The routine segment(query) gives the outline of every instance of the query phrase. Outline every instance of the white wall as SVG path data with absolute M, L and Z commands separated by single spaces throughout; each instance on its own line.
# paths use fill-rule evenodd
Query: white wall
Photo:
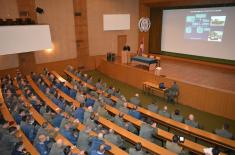
M 71 0 L 35 0 L 36 4 L 36 6 L 43 8 L 45 13 L 37 16 L 38 22 L 39 23 L 46 23 L 50 25 L 52 40 L 52 41 L 54 45 L 54 50 L 50 53 L 44 51 L 42 52 L 37 52 L 35 53 L 36 63 L 38 64 L 50 62 L 59 61 L 69 59 L 76 58 L 77 53 L 76 50 L 76 44 L 75 33 L 74 20 L 73 1 Z
M 120 35 L 127 35 L 127 44 L 129 44 L 132 50 L 136 51 L 138 47 L 138 30 L 139 8 L 139 0 L 87 0 L 87 9 L 88 27 L 89 49 L 89 54 L 92 56 L 99 55 L 103 55 L 110 51 L 117 53 L 117 36 Z M 114 31 L 104 31 L 103 28 L 103 14 L 130 14 L 130 30 Z
M 17 4 L 17 0 L 0 0 L 0 18 L 15 18 L 19 17 Z M 19 66 L 18 57 L 17 53 L 12 55 L 10 55 L 0 56 L 0 70 L 12 68 L 15 68 Z

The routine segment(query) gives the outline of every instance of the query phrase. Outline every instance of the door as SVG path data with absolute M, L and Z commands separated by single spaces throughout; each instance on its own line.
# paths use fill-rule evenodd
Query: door
M 117 42 L 118 46 L 116 47 L 118 48 L 117 51 L 117 56 L 120 57 L 121 57 L 122 51 L 124 46 L 126 45 L 127 41 L 127 35 L 118 35 Z

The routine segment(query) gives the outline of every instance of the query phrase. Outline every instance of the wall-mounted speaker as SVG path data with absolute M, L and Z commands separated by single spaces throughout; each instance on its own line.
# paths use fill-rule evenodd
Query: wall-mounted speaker
M 44 10 L 42 8 L 38 7 L 37 6 L 36 11 L 37 13 L 42 14 L 44 13 Z

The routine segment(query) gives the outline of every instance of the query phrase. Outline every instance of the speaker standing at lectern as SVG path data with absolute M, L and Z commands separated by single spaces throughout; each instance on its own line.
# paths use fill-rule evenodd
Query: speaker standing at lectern
M 128 63 L 128 54 L 130 51 L 131 50 L 129 45 L 125 45 L 123 48 L 123 50 L 121 56 L 121 62 L 124 63 Z

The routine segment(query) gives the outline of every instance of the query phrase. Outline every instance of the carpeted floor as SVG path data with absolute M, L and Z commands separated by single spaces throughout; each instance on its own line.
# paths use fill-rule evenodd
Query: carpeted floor
M 176 109 L 179 109 L 184 117 L 187 117 L 190 113 L 194 114 L 195 118 L 204 129 L 210 132 L 217 128 L 221 128 L 224 122 L 227 122 L 230 126 L 230 130 L 234 135 L 235 133 L 235 121 L 231 120 L 218 116 L 208 113 L 202 111 L 186 106 L 179 104 L 169 104 L 162 98 L 156 96 L 143 94 L 141 90 L 128 85 L 122 82 L 112 79 L 107 76 L 96 70 L 92 70 L 94 71 L 87 71 L 86 73 L 90 75 L 94 78 L 94 81 L 97 81 L 98 78 L 100 78 L 109 85 L 113 85 L 115 88 L 119 88 L 120 89 L 122 94 L 124 94 L 127 99 L 128 99 L 133 96 L 134 96 L 135 92 L 140 94 L 141 102 L 142 106 L 145 107 L 150 103 L 154 102 L 154 103 L 158 105 L 159 108 L 161 108 L 166 105 L 167 105 L 170 112 L 172 112 Z

